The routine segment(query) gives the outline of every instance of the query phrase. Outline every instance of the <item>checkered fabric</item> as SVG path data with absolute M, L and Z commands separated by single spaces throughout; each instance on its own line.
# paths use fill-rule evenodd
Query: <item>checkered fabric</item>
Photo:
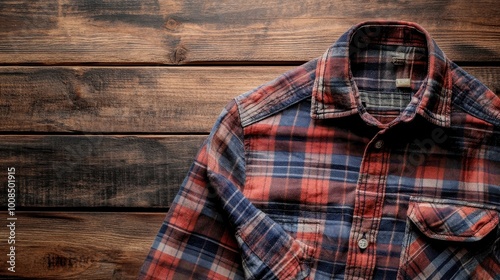
M 140 272 L 139 279 L 500 279 L 500 99 L 484 85 L 448 59 L 423 28 L 412 22 L 364 22 L 350 29 L 322 56 L 284 74 L 272 81 L 236 98 L 226 106 L 201 149 L 169 211 Z

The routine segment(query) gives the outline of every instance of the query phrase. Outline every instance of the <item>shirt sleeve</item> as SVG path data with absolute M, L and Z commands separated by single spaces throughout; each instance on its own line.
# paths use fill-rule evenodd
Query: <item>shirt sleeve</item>
M 235 186 L 241 187 L 244 182 L 244 152 L 243 133 L 236 104 L 233 100 L 222 112 L 208 137 L 203 144 L 182 185 L 157 235 L 140 272 L 139 279 L 239 279 L 244 277 L 238 246 L 234 235 L 234 231 L 223 212 L 219 198 L 208 177 L 208 169 L 212 173 L 216 173 Z

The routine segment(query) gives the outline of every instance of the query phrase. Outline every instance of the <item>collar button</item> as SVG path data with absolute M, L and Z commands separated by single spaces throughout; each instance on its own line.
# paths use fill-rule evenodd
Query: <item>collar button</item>
M 378 140 L 377 142 L 376 140 L 374 147 L 377 149 L 381 149 L 384 145 L 384 141 L 382 140 Z

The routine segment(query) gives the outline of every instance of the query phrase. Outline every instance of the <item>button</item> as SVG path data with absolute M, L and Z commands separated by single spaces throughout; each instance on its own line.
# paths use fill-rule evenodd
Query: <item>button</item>
M 384 141 L 382 140 L 378 140 L 377 142 L 376 140 L 375 147 L 377 149 L 381 149 L 384 145 Z
M 358 240 L 358 247 L 362 250 L 366 249 L 368 247 L 369 243 L 367 239 L 363 238 L 362 238 Z

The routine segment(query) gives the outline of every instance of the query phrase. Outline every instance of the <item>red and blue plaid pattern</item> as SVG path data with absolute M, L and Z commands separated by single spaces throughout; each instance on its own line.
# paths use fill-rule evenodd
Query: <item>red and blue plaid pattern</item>
M 196 158 L 154 242 L 140 274 L 140 279 L 463 279 L 498 279 L 500 272 L 500 99 L 479 81 L 448 60 L 424 29 L 415 24 L 406 22 L 365 22 L 350 29 L 321 57 L 305 64 L 252 91 L 237 97 L 225 108 Z

